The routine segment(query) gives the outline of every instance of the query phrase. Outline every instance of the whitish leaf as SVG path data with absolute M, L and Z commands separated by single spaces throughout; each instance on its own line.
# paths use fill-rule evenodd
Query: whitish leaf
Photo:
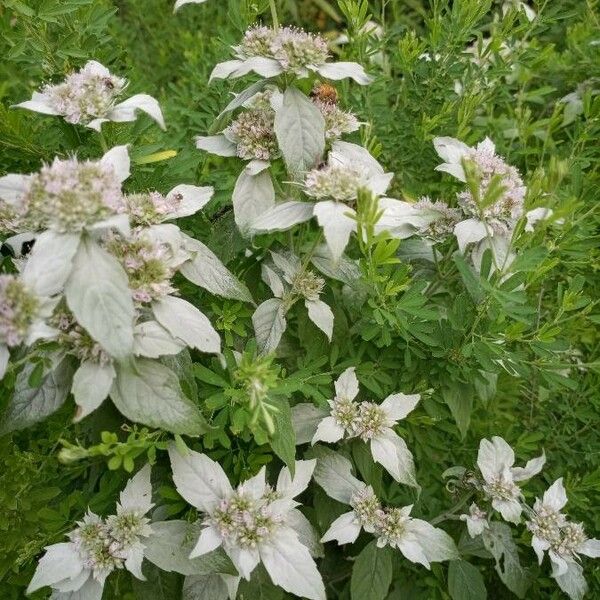
M 352 475 L 352 463 L 346 458 L 340 454 L 328 448 L 319 446 L 314 448 L 314 452 L 317 459 L 317 464 L 314 471 L 313 477 L 317 483 L 321 486 L 328 496 L 345 504 L 349 504 L 352 494 L 365 488 L 365 484 Z
M 264 354 L 274 351 L 276 349 L 287 326 L 283 302 L 278 298 L 271 298 L 259 305 L 252 317 L 258 349 Z
M 321 576 L 307 548 L 300 542 L 292 529 L 285 527 L 280 529 L 270 542 L 259 548 L 261 560 L 274 584 L 278 585 L 288 592 L 312 600 L 325 600 L 325 590 Z
M 218 116 L 217 120 L 229 112 L 234 111 L 235 109 L 240 107 L 264 88 L 267 82 L 264 80 L 260 80 L 247 88 L 235 96 L 221 112 Z
M 80 325 L 114 358 L 123 358 L 131 354 L 133 349 L 133 328 L 134 308 L 127 275 L 117 260 L 90 238 L 83 238 L 74 259 L 73 269 L 65 287 L 65 294 L 68 305 Z
M 387 596 L 392 578 L 392 557 L 389 547 L 378 548 L 375 541 L 371 541 L 361 552 L 354 563 L 351 580 L 351 596 L 352 600 L 382 600 Z
M 149 358 L 156 358 L 166 355 L 171 355 L 179 353 L 185 346 L 184 342 L 176 339 L 164 328 L 157 321 L 148 321 L 137 324 L 134 330 L 134 346 L 133 351 L 136 356 L 143 356 Z
M 320 226 L 322 227 L 326 242 L 332 257 L 334 263 L 340 259 L 349 241 L 351 233 L 356 230 L 356 222 L 350 217 L 356 212 L 344 204 L 334 201 L 320 201 L 315 204 L 314 213 Z
M 279 146 L 289 171 L 294 177 L 298 178 L 315 166 L 322 157 L 325 147 L 325 122 L 320 110 L 299 90 L 290 86 L 285 90 L 281 107 L 277 110 L 275 118 L 275 131 Z
M 235 221 L 239 229 L 242 234 L 248 233 L 255 219 L 268 210 L 275 204 L 275 192 L 269 171 L 265 169 L 255 174 L 253 174 L 249 165 L 240 174 L 235 185 L 232 197 Z
M 314 204 L 309 202 L 293 201 L 289 201 L 276 204 L 271 208 L 257 217 L 250 225 L 251 232 L 260 232 L 284 231 L 296 225 L 307 221 L 312 218 L 313 214 Z
M 486 600 L 487 594 L 483 578 L 479 570 L 470 563 L 463 560 L 450 561 L 448 573 L 448 590 L 452 600 Z
M 179 271 L 189 280 L 213 294 L 223 297 L 252 303 L 253 299 L 246 286 L 237 279 L 208 247 L 194 239 L 193 250 L 195 254 L 193 259 L 182 264 Z
M 363 68 L 360 64 L 353 62 L 336 62 L 332 63 L 326 63 L 316 69 L 322 77 L 333 80 L 338 80 L 350 78 L 361 85 L 366 85 L 372 82 L 373 78 L 366 74 Z
M 305 304 L 308 311 L 308 315 L 310 319 L 327 337 L 329 341 L 331 341 L 334 323 L 334 316 L 330 307 L 324 302 L 320 300 L 306 300 Z
M 91 361 L 85 361 L 79 367 L 73 376 L 72 392 L 78 408 L 75 421 L 79 421 L 99 407 L 102 402 L 106 399 L 112 386 L 112 383 L 116 375 L 115 369 L 111 363 L 106 364 L 102 364 Z
M 496 570 L 503 583 L 519 598 L 525 598 L 527 590 L 530 585 L 530 573 L 520 565 L 517 546 L 513 540 L 510 527 L 506 523 L 491 522 L 489 528 L 485 529 L 482 535 L 483 542 L 486 548 L 494 557 Z
M 0 423 L 0 435 L 30 426 L 40 421 L 57 411 L 62 405 L 66 399 L 70 389 L 74 369 L 71 360 L 65 358 L 58 366 L 43 377 L 39 387 L 30 387 L 29 379 L 35 367 L 35 363 L 28 363 L 22 371 L 17 376 L 14 393 L 8 402 Z
M 215 353 L 220 352 L 220 338 L 207 317 L 194 306 L 185 300 L 170 295 L 152 303 L 153 313 L 159 323 L 176 338 L 185 342 L 188 346 L 204 352 Z
M 237 146 L 223 135 L 219 134 L 220 135 L 206 136 L 195 136 L 196 148 L 197 148 L 219 156 L 232 157 L 237 155 Z
M 319 408 L 309 403 L 302 403 L 292 407 L 292 423 L 296 438 L 296 444 L 303 444 L 311 441 L 315 433 L 320 422 L 329 415 L 328 411 Z
M 136 94 L 113 107 L 107 116 L 111 120 L 117 122 L 127 122 L 134 121 L 137 117 L 137 111 L 141 111 L 150 116 L 164 131 L 166 127 L 160 106 L 157 100 L 148 94 Z
M 22 273 L 23 282 L 35 291 L 40 296 L 51 296 L 61 292 L 71 272 L 73 265 L 73 259 L 77 251 L 80 241 L 80 235 L 71 233 L 62 234 L 51 231 L 45 231 L 36 238 L 35 243 L 26 263 Z
M 185 575 L 205 575 L 213 573 L 224 573 L 236 576 L 237 572 L 230 560 L 222 550 L 216 550 L 193 559 L 188 558 L 198 538 L 200 531 L 200 527 L 183 520 L 173 520 L 152 523 L 153 534 L 145 541 L 144 557 L 164 571 L 175 572 Z
M 120 412 L 129 419 L 150 426 L 181 434 L 200 435 L 208 430 L 207 424 L 197 408 L 182 392 L 177 376 L 169 369 L 157 362 L 147 359 L 140 359 L 131 365 L 121 365 L 117 370 L 117 377 L 111 390 L 111 398 Z

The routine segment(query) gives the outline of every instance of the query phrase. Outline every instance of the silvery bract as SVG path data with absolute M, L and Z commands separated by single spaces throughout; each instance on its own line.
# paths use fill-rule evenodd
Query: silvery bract
M 236 567 L 241 577 L 248 579 L 258 564 L 262 563 L 274 583 L 290 593 L 314 600 L 325 600 L 325 588 L 307 546 L 301 542 L 308 525 L 304 516 L 295 508 L 299 504 L 293 499 L 308 487 L 316 461 L 296 461 L 293 478 L 287 466 L 282 469 L 274 488 L 266 483 L 264 466 L 258 474 L 234 489 L 220 465 L 205 455 L 189 450 L 184 455 L 172 446 L 169 450 L 174 481 L 178 492 L 186 501 L 204 513 L 203 530 L 189 558 L 200 556 L 222 546 Z
M 477 461 L 477 465 L 483 477 L 483 491 L 490 500 L 493 508 L 500 513 L 505 520 L 514 523 L 519 523 L 522 510 L 522 494 L 520 489 L 516 484 L 520 482 L 525 482 L 542 470 L 546 460 L 544 454 L 527 462 L 526 467 L 514 467 L 515 457 L 514 452 L 504 439 L 495 435 L 491 441 L 483 439 L 480 443 Z
M 33 93 L 31 100 L 20 103 L 14 106 L 45 114 L 62 116 L 69 123 L 80 124 L 99 131 L 103 123 L 110 121 L 117 122 L 127 122 L 136 120 L 138 111 L 146 112 L 164 130 L 165 125 L 161 109 L 156 99 L 146 94 L 137 94 L 121 102 L 115 102 L 127 85 L 127 80 L 112 75 L 106 67 L 96 61 L 88 61 L 82 69 L 69 75 L 63 82 L 55 85 L 49 84 L 43 87 L 41 91 Z
M 310 320 L 331 340 L 333 330 L 334 316 L 330 307 L 319 298 L 325 284 L 324 280 L 303 265 L 298 257 L 290 253 L 282 254 L 271 251 L 272 264 L 262 263 L 262 277 L 273 293 L 274 297 L 260 304 L 253 315 L 253 320 L 258 347 L 262 353 L 273 352 L 277 347 L 286 326 L 285 314 L 297 300 L 303 300 Z
M 401 393 L 391 394 L 380 404 L 365 401 L 361 402 L 354 401 L 359 391 L 359 385 L 353 366 L 343 372 L 335 383 L 336 395 L 329 401 L 330 411 L 321 411 L 321 418 L 312 434 L 311 444 L 319 441 L 334 443 L 346 438 L 358 438 L 370 444 L 370 448 L 374 461 L 380 463 L 396 481 L 419 488 L 416 481 L 413 457 L 404 440 L 395 433 L 393 426 L 400 420 L 405 418 L 416 406 L 420 399 L 420 395 L 405 395 Z M 305 403 L 293 407 L 293 420 L 302 420 L 306 412 Z M 297 436 L 297 443 L 308 441 L 301 436 Z M 308 431 L 304 422 L 304 432 Z
M 29 594 L 48 585 L 53 589 L 53 600 L 69 600 L 76 591 L 82 600 L 101 600 L 105 579 L 116 569 L 125 568 L 138 579 L 145 579 L 141 569 L 146 541 L 153 532 L 146 515 L 153 505 L 151 499 L 150 466 L 146 464 L 127 484 L 121 494 L 115 515 L 103 518 L 89 511 L 68 536 L 70 541 L 47 546 L 27 590 Z
M 474 538 L 482 534 L 485 529 L 489 528 L 487 513 L 479 508 L 476 503 L 472 503 L 469 510 L 469 513 L 460 515 L 460 520 L 466 522 L 468 532 L 471 538 Z
M 176 12 L 183 6 L 189 4 L 201 4 L 207 1 L 205 0 L 176 0 L 174 7 L 174 12 Z
M 285 73 L 292 73 L 298 77 L 308 77 L 311 72 L 315 72 L 325 79 L 338 80 L 349 78 L 364 86 L 372 81 L 359 64 L 351 62 L 327 62 L 329 55 L 328 45 L 325 39 L 294 27 L 281 27 L 277 29 L 264 26 L 255 26 L 247 30 L 240 44 L 234 47 L 236 59 L 220 63 L 214 68 L 210 78 L 214 79 L 237 78 L 253 72 L 265 78 L 276 77 Z
M 458 559 L 458 552 L 453 541 L 447 533 L 423 520 L 410 517 L 412 506 L 398 507 L 384 507 L 378 499 L 371 488 L 352 475 L 350 461 L 335 452 L 319 450 L 317 466 L 314 476 L 317 482 L 329 496 L 352 507 L 351 511 L 343 514 L 335 520 L 322 538 L 323 542 L 335 540 L 340 544 L 354 543 L 363 529 L 376 537 L 378 547 L 390 546 L 399 550 L 411 562 L 421 564 L 430 569 L 430 562 L 435 562 Z

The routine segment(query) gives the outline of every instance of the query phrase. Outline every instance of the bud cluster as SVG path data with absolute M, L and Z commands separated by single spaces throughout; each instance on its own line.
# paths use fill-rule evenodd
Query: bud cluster
M 96 161 L 79 162 L 74 158 L 63 160 L 56 158 L 52 164 L 43 166 L 40 172 L 31 176 L 28 183 L 28 188 L 23 199 L 27 219 L 33 221 L 39 229 L 50 229 L 61 232 L 75 232 L 115 214 L 125 210 L 120 183 L 112 166 Z
M 360 437 L 363 441 L 367 441 L 381 434 L 384 428 L 389 427 L 393 424 L 393 420 L 389 419 L 385 411 L 378 405 L 374 403 L 365 401 L 358 403 L 346 398 L 336 398 L 333 402 L 331 415 L 338 424 L 345 429 L 346 434 L 350 437 Z
M 77 549 L 86 568 L 92 570 L 95 579 L 102 581 L 116 568 L 122 568 L 131 548 L 141 542 L 141 538 L 149 536 L 152 532 L 149 519 L 139 514 L 135 511 L 125 511 L 120 514 L 109 516 L 106 520 L 90 512 L 78 523 L 78 527 L 68 535 L 71 541 Z
M 307 300 L 317 300 L 323 289 L 325 284 L 324 279 L 307 270 L 300 270 L 295 276 L 292 281 L 292 292 L 301 296 Z
M 326 165 L 321 168 L 314 169 L 307 174 L 304 184 L 304 190 L 307 195 L 317 199 L 324 199 L 328 198 L 351 205 L 355 202 L 360 188 L 365 186 L 365 182 L 359 171 L 340 165 L 332 164 L 334 165 Z
M 275 113 L 268 103 L 266 107 L 254 108 L 241 112 L 235 120 L 225 129 L 224 134 L 228 139 L 237 145 L 237 156 L 245 160 L 255 159 L 268 161 L 276 158 L 279 153 L 274 127 Z
M 274 532 L 281 523 L 281 518 L 270 512 L 271 495 L 268 489 L 260 499 L 256 499 L 238 489 L 230 498 L 221 500 L 219 504 L 211 516 L 207 519 L 207 523 L 218 530 L 226 545 L 235 546 L 247 549 L 255 548 L 260 544 L 270 540 Z
M 74 316 L 69 312 L 63 310 L 55 314 L 49 322 L 58 329 L 59 333 L 56 341 L 69 353 L 74 355 L 82 362 L 88 361 L 104 365 L 110 363 L 111 359 L 108 353 L 95 341 L 88 334 L 77 322 Z
M 173 194 L 168 196 L 164 196 L 160 193 L 155 191 L 150 192 L 127 195 L 124 199 L 129 214 L 133 222 L 142 225 L 151 225 L 160 223 L 166 218 L 164 217 L 177 211 L 181 203 L 182 198 L 181 194 Z
M 449 207 L 444 201 L 431 201 L 430 197 L 425 196 L 419 199 L 415 204 L 415 208 L 430 214 L 435 215 L 435 218 L 428 224 L 424 226 L 419 230 L 419 234 L 435 242 L 443 241 L 447 236 L 453 233 L 454 228 L 458 222 L 462 220 L 462 214 L 459 209 Z
M 241 43 L 235 49 L 239 58 L 246 59 L 254 57 L 261 57 L 277 60 L 285 70 L 296 71 L 312 66 L 322 65 L 327 60 L 329 53 L 326 40 L 320 36 L 311 34 L 295 27 L 282 27 L 276 30 L 263 26 L 254 26 L 247 30 Z
M 42 91 L 51 107 L 69 122 L 75 124 L 86 123 L 96 118 L 105 116 L 113 105 L 115 100 L 126 86 L 126 80 L 110 74 L 107 69 L 91 60 L 80 70 L 69 75 L 62 83 L 55 85 L 46 85 Z
M 325 123 L 325 136 L 327 140 L 334 140 L 339 138 L 344 134 L 356 131 L 359 127 L 359 123 L 355 115 L 350 112 L 342 110 L 336 103 L 328 101 L 324 101 L 316 97 L 312 100 L 323 116 Z
M 483 200 L 493 179 L 499 178 L 502 188 L 499 198 L 490 205 L 483 209 L 483 218 L 490 221 L 498 221 L 511 227 L 523 215 L 526 188 L 517 169 L 507 164 L 504 159 L 496 154 L 492 144 L 481 142 L 476 148 L 469 148 L 465 161 L 471 165 L 479 180 L 479 195 Z M 465 213 L 478 218 L 482 215 L 470 191 L 464 191 L 458 194 L 458 202 Z
M 21 280 L 13 275 L 0 275 L 0 343 L 12 347 L 20 345 L 26 338 L 33 323 L 39 316 L 40 303 L 37 297 L 28 290 Z
M 165 296 L 177 290 L 171 285 L 171 279 L 176 271 L 169 265 L 169 256 L 170 250 L 166 244 L 156 243 L 143 229 L 139 228 L 133 230 L 129 239 L 113 234 L 107 237 L 106 242 L 107 248 L 121 263 L 129 278 L 129 285 L 134 301 L 140 303 L 147 303 Z

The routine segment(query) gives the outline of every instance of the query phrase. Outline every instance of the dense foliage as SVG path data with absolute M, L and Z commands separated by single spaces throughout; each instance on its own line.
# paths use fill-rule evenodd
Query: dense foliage
M 600 14 L 597 0 L 542 1 L 426 0 L 212 0 L 177 3 L 160 0 L 4 0 L 0 6 L 0 147 L 0 221 L 3 255 L 0 285 L 0 499 L 0 597 L 60 600 L 264 598 L 416 599 L 555 598 L 584 598 L 581 565 L 589 599 L 600 595 L 600 570 L 594 568 L 600 533 L 599 316 Z

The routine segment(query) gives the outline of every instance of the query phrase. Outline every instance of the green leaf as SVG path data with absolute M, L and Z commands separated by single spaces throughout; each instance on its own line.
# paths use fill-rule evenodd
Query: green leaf
M 452 600 L 486 600 L 487 594 L 483 578 L 479 570 L 468 562 L 463 560 L 450 561 L 448 575 L 448 590 Z
M 72 360 L 64 359 L 56 368 L 45 375 L 37 387 L 30 387 L 29 382 L 32 373 L 35 369 L 35 363 L 30 363 L 18 374 L 14 392 L 8 403 L 5 411 L 0 422 L 0 435 L 30 426 L 42 420 L 55 412 L 62 406 L 68 395 L 71 385 L 74 370 Z
M 136 600 L 174 600 L 180 600 L 181 596 L 181 581 L 179 576 L 174 573 L 167 573 L 149 564 L 145 564 L 143 572 L 147 580 L 143 581 L 133 577 L 131 578 L 133 590 Z
M 389 547 L 378 548 L 375 541 L 371 541 L 361 552 L 356 559 L 352 572 L 351 583 L 351 596 L 352 600 L 383 600 L 387 595 L 392 579 L 392 557 Z
M 442 395 L 452 414 L 463 439 L 465 437 L 469 427 L 473 402 L 473 389 L 470 385 L 458 382 L 453 384 L 449 387 L 442 388 Z
M 293 477 L 294 473 L 296 437 L 292 424 L 290 407 L 287 401 L 282 399 L 271 398 L 270 403 L 277 407 L 278 412 L 274 414 L 275 428 L 275 433 L 270 443 L 271 447 L 278 457 L 282 459 L 289 468 Z

